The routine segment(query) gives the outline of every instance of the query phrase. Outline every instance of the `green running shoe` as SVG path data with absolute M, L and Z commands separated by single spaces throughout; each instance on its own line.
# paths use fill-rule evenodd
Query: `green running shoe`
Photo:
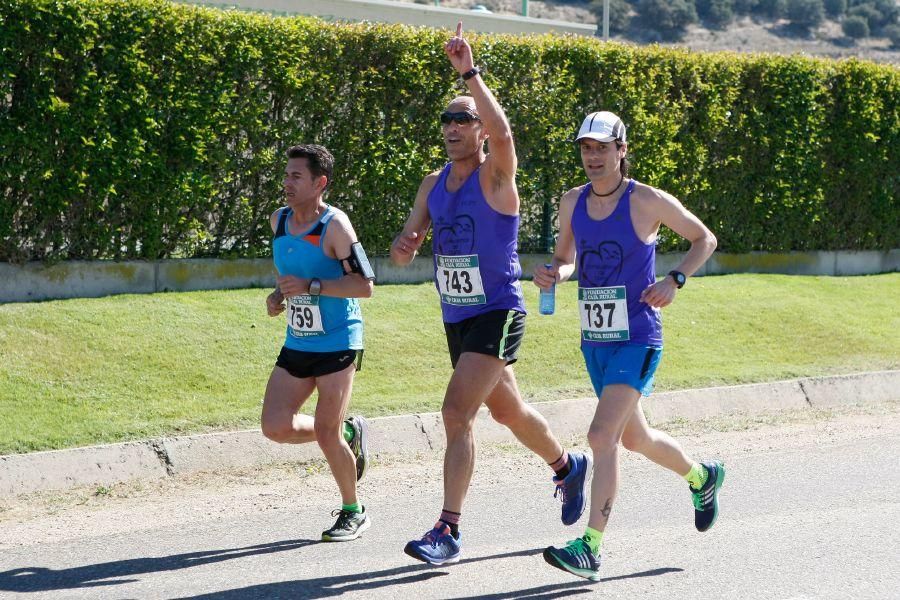
M 371 523 L 366 511 L 360 513 L 356 513 L 346 510 L 338 509 L 332 512 L 332 516 L 338 516 L 335 524 L 329 529 L 322 533 L 322 540 L 328 542 L 339 542 L 350 541 L 358 538 L 366 530 L 370 527 Z
M 717 519 L 719 509 L 718 502 L 718 492 L 723 483 L 725 475 L 724 463 L 719 461 L 700 463 L 706 468 L 708 475 L 706 482 L 698 491 L 689 485 L 695 510 L 695 526 L 698 531 L 704 532 L 711 528 Z
M 357 416 L 348 417 L 345 421 L 350 425 L 354 432 L 353 438 L 349 441 L 349 445 L 356 459 L 357 481 L 362 479 L 368 467 L 369 462 L 368 439 L 368 424 L 365 418 L 357 415 Z
M 542 554 L 547 563 L 557 568 L 591 581 L 600 581 L 599 573 L 600 561 L 599 556 L 595 556 L 586 542 L 579 538 L 568 542 L 565 548 L 547 547 Z

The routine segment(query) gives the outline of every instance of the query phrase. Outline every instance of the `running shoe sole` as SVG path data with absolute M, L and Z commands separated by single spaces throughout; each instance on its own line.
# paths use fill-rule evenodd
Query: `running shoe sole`
M 596 582 L 596 581 L 600 581 L 601 577 L 599 573 L 591 570 L 581 569 L 572 566 L 560 560 L 551 552 L 551 548 L 546 548 L 543 552 L 543 557 L 547 563 L 554 567 L 572 574 L 576 576 Z
M 365 521 L 364 521 L 353 535 L 345 536 L 333 537 L 323 534 L 321 540 L 327 542 L 343 542 L 355 540 L 360 537 L 362 533 L 368 529 L 371 525 L 371 518 L 367 517 Z
M 360 450 L 359 458 L 362 462 L 362 466 L 357 468 L 357 481 L 360 481 L 364 476 L 368 468 L 369 463 L 368 444 L 368 424 L 366 420 L 359 416 L 354 416 L 353 422 L 358 433 Z

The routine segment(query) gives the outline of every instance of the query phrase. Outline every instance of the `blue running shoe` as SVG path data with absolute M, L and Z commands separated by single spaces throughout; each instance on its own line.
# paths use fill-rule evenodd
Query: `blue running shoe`
M 557 487 L 554 493 L 554 498 L 561 496 L 562 506 L 562 522 L 566 525 L 571 525 L 577 522 L 585 510 L 587 490 L 589 479 L 592 473 L 592 458 L 583 452 L 569 453 L 570 465 L 570 471 L 562 481 L 554 476 L 553 480 Z
M 452 564 L 459 561 L 461 547 L 460 540 L 451 536 L 449 527 L 439 522 L 419 540 L 410 541 L 405 545 L 404 552 L 413 558 L 432 565 Z
M 600 561 L 599 557 L 594 555 L 587 544 L 583 539 L 579 538 L 568 542 L 565 548 L 547 547 L 542 554 L 547 563 L 557 568 L 592 581 L 600 581 L 599 573 Z

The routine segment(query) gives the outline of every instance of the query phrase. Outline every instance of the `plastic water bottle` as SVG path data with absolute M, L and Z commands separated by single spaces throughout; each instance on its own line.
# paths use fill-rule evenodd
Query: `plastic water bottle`
M 555 311 L 555 296 L 556 286 L 555 282 L 547 289 L 541 288 L 539 294 L 539 313 L 543 315 L 552 315 Z M 546 269 L 552 268 L 552 264 L 545 264 Z

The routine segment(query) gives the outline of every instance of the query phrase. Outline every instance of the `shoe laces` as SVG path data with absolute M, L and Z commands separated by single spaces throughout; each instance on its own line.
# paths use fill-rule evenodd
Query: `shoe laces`
M 433 548 L 437 547 L 439 538 L 450 533 L 444 529 L 449 529 L 444 526 L 439 527 L 435 526 L 435 527 L 428 531 L 422 538 L 422 540 L 428 542 Z
M 350 511 L 342 509 L 334 509 L 331 514 L 333 517 L 336 516 L 339 518 L 335 524 L 335 528 L 343 528 L 347 526 L 354 513 Z
M 587 553 L 591 553 L 590 549 L 585 541 L 581 538 L 576 538 L 576 539 L 568 541 L 566 545 L 566 551 L 573 556 Z
M 563 481 L 559 481 L 553 480 L 556 484 L 556 488 L 554 492 L 554 498 L 559 497 L 560 502 L 565 503 L 567 495 L 566 491 L 566 487 Z

